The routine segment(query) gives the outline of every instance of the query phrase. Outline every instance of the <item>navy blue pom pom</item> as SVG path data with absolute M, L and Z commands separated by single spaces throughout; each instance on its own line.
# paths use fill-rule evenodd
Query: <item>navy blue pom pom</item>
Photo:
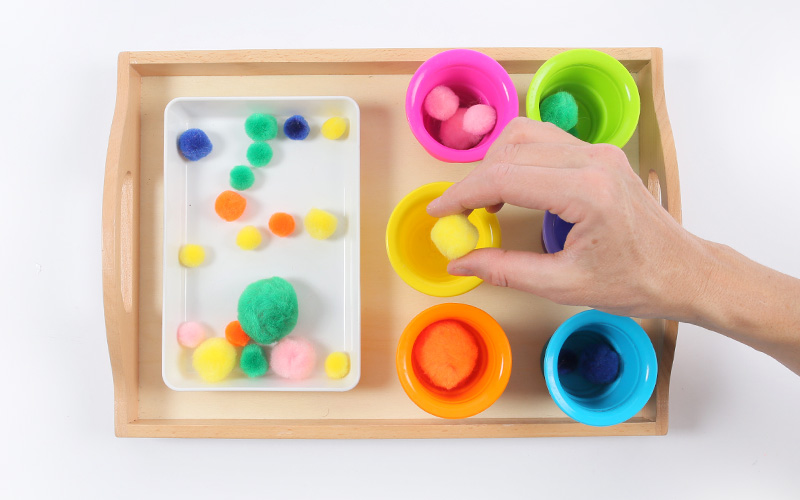
M 309 134 L 310 128 L 306 120 L 301 115 L 294 115 L 286 120 L 284 124 L 284 133 L 289 139 L 296 140 L 304 140 Z
M 599 343 L 587 348 L 581 353 L 578 365 L 579 372 L 588 381 L 595 384 L 607 384 L 612 382 L 618 377 L 620 360 L 618 353 L 604 343 Z
M 574 371 L 578 364 L 578 358 L 577 354 L 573 351 L 568 349 L 562 349 L 559 354 L 557 365 L 558 373 L 559 376 L 563 376 Z
M 195 128 L 184 131 L 179 137 L 178 144 L 180 151 L 185 158 L 191 161 L 197 161 L 206 156 L 212 151 L 212 143 L 204 131 Z

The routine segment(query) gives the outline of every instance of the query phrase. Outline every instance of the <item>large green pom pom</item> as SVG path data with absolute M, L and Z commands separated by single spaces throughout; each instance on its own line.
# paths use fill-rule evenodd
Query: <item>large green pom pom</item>
M 569 92 L 561 91 L 546 98 L 542 101 L 539 106 L 542 121 L 549 122 L 554 124 L 563 130 L 568 131 L 575 127 L 578 121 L 578 106 L 576 100 Z
M 242 328 L 252 340 L 261 344 L 269 344 L 277 341 L 289 334 L 296 325 L 298 317 L 298 305 L 296 293 L 292 285 L 281 277 L 274 277 L 257 281 L 249 285 L 240 296 L 238 303 L 238 319 Z

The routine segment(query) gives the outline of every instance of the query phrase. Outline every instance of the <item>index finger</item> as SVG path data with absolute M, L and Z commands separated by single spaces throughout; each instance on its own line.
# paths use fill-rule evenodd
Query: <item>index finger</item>
M 486 156 L 490 156 L 499 149 L 510 144 L 543 143 L 578 145 L 586 145 L 587 143 L 575 137 L 550 123 L 538 121 L 523 117 L 517 117 L 510 121 L 489 149 Z

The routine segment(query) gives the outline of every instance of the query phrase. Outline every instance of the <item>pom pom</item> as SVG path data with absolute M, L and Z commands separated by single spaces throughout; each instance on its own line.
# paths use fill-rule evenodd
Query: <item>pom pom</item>
M 194 128 L 187 130 L 180 135 L 178 142 L 178 146 L 181 153 L 187 160 L 193 161 L 197 161 L 207 156 L 212 150 L 212 143 L 206 134 L 203 130 Z
M 333 352 L 325 359 L 325 370 L 328 377 L 332 379 L 341 379 L 348 375 L 350 368 L 349 356 L 343 352 Z
M 206 335 L 205 328 L 199 323 L 189 321 L 191 322 L 185 322 L 179 325 L 177 332 L 177 340 L 180 345 L 189 348 L 195 348 L 205 339 Z
M 205 261 L 205 253 L 204 248 L 200 245 L 192 244 L 182 245 L 179 251 L 179 261 L 182 266 L 191 268 L 200 266 Z
M 294 232 L 296 225 L 294 217 L 287 213 L 279 212 L 272 215 L 269 220 L 268 225 L 271 232 L 277 236 L 282 237 L 286 237 L 290 235 Z
M 618 377 L 620 361 L 618 353 L 605 343 L 599 343 L 587 348 L 581 353 L 578 365 L 579 372 L 588 381 L 595 384 L 608 384 L 614 381 Z
M 234 167 L 230 172 L 230 186 L 234 189 L 240 191 L 248 189 L 254 184 L 255 178 L 252 170 L 248 167 L 244 165 L 240 165 Z
M 307 232 L 315 239 L 322 240 L 329 238 L 335 233 L 338 222 L 334 215 L 326 211 L 316 208 L 312 208 L 304 218 L 304 226 Z
M 225 329 L 225 338 L 234 346 L 242 347 L 248 344 L 250 340 L 249 336 L 244 331 L 238 321 L 234 320 L 227 325 Z
M 254 142 L 248 147 L 246 155 L 248 160 L 253 167 L 262 167 L 268 164 L 271 160 L 273 156 L 273 151 L 270 145 L 265 142 Z
M 243 372 L 249 377 L 256 377 L 263 376 L 267 371 L 269 366 L 262 349 L 259 345 L 252 343 L 245 346 L 242 351 L 240 359 L 240 366 Z
M 539 106 L 542 121 L 549 122 L 554 124 L 563 130 L 568 131 L 576 126 L 578 121 L 578 107 L 575 98 L 568 92 L 564 91 L 560 91 L 542 100 Z
M 469 221 L 468 217 L 462 214 L 457 214 L 440 218 L 434 225 L 431 231 L 431 239 L 439 251 L 449 260 L 460 258 L 467 254 L 476 248 L 479 238 L 479 230 Z
M 195 349 L 192 359 L 193 366 L 203 380 L 207 382 L 217 382 L 222 380 L 228 376 L 236 365 L 236 349 L 225 338 L 215 337 L 206 340 Z
M 273 371 L 281 377 L 296 380 L 301 380 L 309 377 L 313 371 L 316 360 L 316 354 L 313 345 L 308 341 L 304 339 L 288 337 L 282 340 L 275 345 L 272 349 L 270 357 L 270 365 Z
M 331 140 L 336 140 L 342 137 L 347 130 L 348 125 L 348 121 L 341 117 L 333 117 L 325 121 L 321 129 L 321 132 L 324 137 Z
M 238 319 L 244 331 L 256 342 L 263 344 L 270 344 L 288 335 L 296 325 L 298 317 L 298 304 L 295 290 L 290 283 L 279 277 L 260 280 L 249 285 L 240 296 L 238 303 Z
M 453 149 L 464 150 L 472 148 L 480 142 L 483 137 L 465 131 L 463 123 L 464 116 L 466 112 L 466 108 L 459 108 L 452 117 L 441 124 L 439 135 L 440 142 L 445 146 Z
M 426 97 L 423 105 L 426 113 L 432 118 L 443 121 L 447 120 L 455 114 L 459 107 L 459 98 L 452 89 L 444 85 L 440 85 L 431 90 Z
M 303 140 L 309 135 L 310 129 L 306 120 L 301 115 L 294 115 L 286 120 L 284 124 L 284 133 L 289 139 L 296 140 Z
M 496 121 L 496 110 L 491 106 L 483 104 L 478 104 L 472 106 L 467 109 L 464 115 L 463 122 L 464 131 L 472 134 L 481 136 L 491 132 L 495 125 Z
M 262 241 L 262 236 L 260 231 L 255 226 L 246 226 L 237 233 L 236 244 L 243 250 L 252 250 L 258 247 Z
M 478 355 L 478 346 L 474 337 L 460 322 L 453 320 L 443 320 L 432 324 L 425 328 L 414 343 L 412 355 L 422 371 L 435 386 L 449 390 L 459 385 L 470 376 L 476 366 Z
M 558 375 L 563 376 L 568 374 L 575 370 L 578 364 L 578 356 L 574 351 L 567 349 L 562 349 L 559 353 L 557 364 Z
M 254 141 L 265 141 L 273 139 L 276 137 L 278 128 L 276 119 L 271 115 L 259 113 L 253 113 L 245 120 L 245 130 L 248 136 Z
M 247 203 L 245 198 L 239 194 L 233 191 L 227 190 L 220 194 L 217 198 L 215 204 L 215 211 L 221 218 L 229 222 L 238 219 L 244 212 Z

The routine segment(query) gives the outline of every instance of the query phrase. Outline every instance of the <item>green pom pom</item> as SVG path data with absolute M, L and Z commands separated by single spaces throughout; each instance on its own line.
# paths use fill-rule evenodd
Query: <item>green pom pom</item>
M 264 141 L 273 139 L 276 137 L 278 128 L 276 119 L 271 115 L 259 113 L 254 113 L 247 118 L 245 124 L 245 131 L 250 138 L 255 141 Z
M 235 167 L 230 171 L 230 184 L 232 188 L 241 191 L 250 188 L 254 183 L 255 177 L 251 169 L 243 164 Z
M 244 373 L 249 377 L 257 377 L 262 376 L 268 371 L 268 363 L 260 346 L 254 343 L 250 343 L 243 348 L 240 359 L 240 366 Z
M 572 95 L 566 91 L 562 91 L 545 98 L 539 105 L 542 121 L 549 122 L 554 124 L 563 130 L 568 131 L 576 126 L 578 121 L 578 108 L 577 103 Z
M 248 147 L 247 154 L 247 158 L 251 165 L 255 167 L 261 167 L 267 165 L 271 160 L 273 156 L 273 152 L 271 146 L 264 142 L 255 142 Z
M 249 285 L 240 296 L 238 303 L 238 320 L 243 330 L 256 342 L 262 344 L 269 344 L 277 341 L 289 334 L 296 325 L 298 317 L 298 305 L 296 293 L 292 285 L 281 277 L 274 277 L 257 281 Z

